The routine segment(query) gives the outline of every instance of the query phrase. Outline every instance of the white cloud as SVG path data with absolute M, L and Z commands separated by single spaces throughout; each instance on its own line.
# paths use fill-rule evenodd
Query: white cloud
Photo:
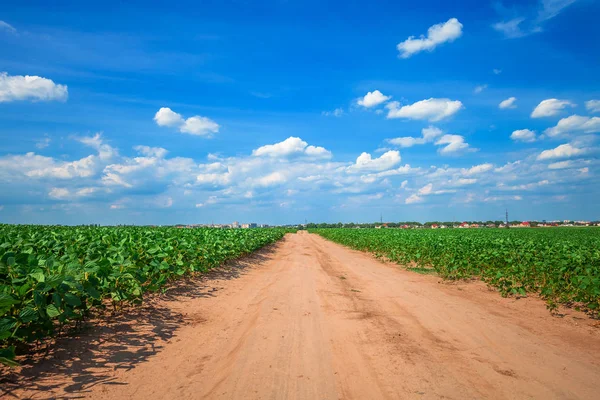
M 374 90 L 373 92 L 369 92 L 362 98 L 358 99 L 357 104 L 367 108 L 373 107 L 383 103 L 391 99 L 391 96 L 386 96 L 382 94 L 379 90 Z
M 392 168 L 401 162 L 401 157 L 399 151 L 395 151 L 391 150 L 383 154 L 378 158 L 374 158 L 368 153 L 364 152 L 356 159 L 356 163 L 347 168 L 347 171 L 352 173 L 355 172 L 372 171 L 376 172 L 388 170 Z
M 37 149 L 43 149 L 49 146 L 50 145 L 51 139 L 48 135 L 45 135 L 45 136 L 37 141 L 35 145 Z
M 167 107 L 161 107 L 157 112 L 154 117 L 154 121 L 160 126 L 170 126 L 168 127 L 181 126 L 184 122 L 183 117 L 179 114 L 173 111 Z
M 541 7 L 538 13 L 537 21 L 542 22 L 550 19 L 556 16 L 564 9 L 570 5 L 576 2 L 578 0 L 540 0 Z
M 305 150 L 305 154 L 310 157 L 323 158 L 330 158 L 331 156 L 331 152 L 322 147 L 309 145 L 310 146 L 307 146 Z
M 180 132 L 184 133 L 188 133 L 193 135 L 204 136 L 209 136 L 213 133 L 218 133 L 220 127 L 217 123 L 206 117 L 194 116 L 186 119 L 184 124 L 180 128 Z
M 474 149 L 470 148 L 469 144 L 464 141 L 464 137 L 460 135 L 447 134 L 443 136 L 439 140 L 434 143 L 437 145 L 447 145 L 438 151 L 441 155 L 449 155 L 454 154 L 461 153 L 465 151 L 475 151 Z
M 48 192 L 49 197 L 56 199 L 64 199 L 68 198 L 70 194 L 69 190 L 68 190 L 64 188 L 52 188 L 49 193 Z
M 496 23 L 492 27 L 496 30 L 503 33 L 508 38 L 516 38 L 526 36 L 535 33 L 543 32 L 543 24 L 556 16 L 567 7 L 577 0 L 539 0 L 534 10 L 529 10 L 525 9 L 527 16 L 519 16 L 509 20 Z M 500 9 L 502 7 L 500 2 Z
M 548 168 L 551 169 L 564 169 L 569 168 L 572 166 L 572 162 L 569 160 L 565 161 L 564 161 L 552 163 L 548 165 Z
M 0 72 L 0 102 L 9 102 L 22 100 L 39 101 L 66 101 L 68 97 L 68 90 L 66 85 L 55 84 L 52 80 L 37 76 L 10 76 L 5 72 Z
M 294 155 L 304 155 L 316 158 L 331 158 L 331 152 L 322 147 L 318 147 L 310 145 L 308 143 L 297 137 L 290 137 L 283 141 L 275 144 L 262 146 L 252 152 L 253 156 L 265 156 L 278 158 L 281 157 L 288 157 Z
M 405 204 L 409 204 L 420 203 L 424 201 L 424 199 L 416 194 L 412 194 L 412 195 L 407 198 L 406 197 Z
M 417 194 L 420 195 L 428 195 L 432 193 L 433 185 L 434 184 L 430 183 L 426 185 L 418 190 Z
M 526 20 L 525 18 L 519 17 L 506 21 L 504 21 L 493 24 L 492 27 L 496 30 L 503 33 L 506 37 L 511 38 L 517 38 L 523 36 L 527 34 L 520 28 L 521 23 Z
M 511 139 L 515 141 L 519 141 L 529 143 L 534 142 L 536 139 L 536 132 L 528 129 L 520 129 L 522 130 L 517 130 L 513 131 L 510 137 Z
M 531 190 L 544 186 L 550 185 L 550 181 L 546 179 L 536 182 L 526 183 L 528 184 L 512 185 L 513 186 L 506 185 L 502 182 L 501 182 L 497 184 L 497 188 L 501 190 L 511 191 L 520 190 L 518 191 L 527 190 Z
M 600 113 L 600 100 L 590 100 L 585 102 L 586 109 L 590 112 L 595 113 Z
M 567 107 L 575 107 L 576 105 L 570 101 L 566 100 L 561 100 L 552 98 L 541 101 L 536 107 L 531 114 L 531 117 L 534 118 L 547 117 L 557 115 L 559 112 Z
M 327 116 L 340 117 L 344 114 L 344 110 L 341 108 L 337 108 L 332 111 L 324 111 L 323 110 L 322 115 Z
M 17 30 L 11 25 L 4 21 L 0 20 L 0 31 L 4 31 L 13 34 L 17 33 Z
M 516 97 L 511 97 L 503 101 L 499 104 L 499 108 L 502 109 L 511 109 L 516 108 L 516 105 L 514 104 L 516 101 L 517 100 Z
M 452 42 L 457 39 L 462 35 L 462 30 L 463 26 L 456 18 L 452 18 L 444 23 L 437 24 L 432 26 L 428 29 L 427 38 L 423 34 L 418 38 L 411 36 L 406 40 L 398 44 L 397 48 L 400 53 L 400 58 L 408 58 L 417 53 L 424 51 L 432 51 L 439 45 L 448 42 Z
M 462 172 L 464 175 L 469 176 L 480 174 L 486 172 L 487 172 L 493 169 L 493 165 L 489 163 L 484 163 L 486 164 L 482 164 L 474 166 L 468 169 L 463 169 Z
M 255 181 L 255 185 L 261 187 L 268 187 L 282 184 L 287 181 L 287 177 L 283 173 L 279 171 L 275 171 L 267 175 L 260 177 Z
M 409 137 L 401 137 L 397 138 L 387 139 L 386 141 L 391 144 L 397 146 L 405 148 L 407 148 L 411 147 L 415 145 L 424 144 L 426 143 L 425 139 L 421 138 Z
M 554 149 L 542 151 L 537 157 L 537 160 L 545 160 L 552 159 L 569 158 L 584 154 L 586 150 L 575 147 L 570 144 L 564 144 L 560 145 Z
M 484 85 L 479 85 L 475 87 L 474 92 L 476 94 L 478 94 L 482 92 L 489 87 L 488 86 L 487 84 L 482 84 Z
M 178 128 L 179 132 L 193 135 L 209 137 L 214 133 L 218 133 L 220 126 L 214 121 L 209 118 L 200 116 L 195 116 L 185 119 L 180 114 L 173 111 L 167 107 L 161 107 L 154 117 L 154 121 L 160 126 L 174 127 Z
M 422 100 L 410 105 L 400 107 L 400 102 L 392 102 L 387 105 L 388 110 L 387 118 L 403 118 L 419 120 L 428 120 L 433 122 L 438 121 L 451 116 L 463 108 L 463 104 L 457 100 L 452 100 L 445 98 L 429 98 L 431 99 Z
M 98 157 L 102 160 L 107 160 L 118 154 L 117 150 L 104 142 L 101 133 L 97 133 L 93 136 L 74 137 L 74 139 L 85 145 L 93 148 L 98 151 Z
M 496 68 L 492 70 L 495 75 L 497 75 L 501 74 L 502 70 L 500 69 L 496 69 Z
M 393 145 L 405 148 L 411 147 L 417 145 L 433 142 L 435 139 L 443 134 L 442 130 L 434 126 L 430 126 L 422 129 L 422 138 L 408 137 L 401 137 L 397 138 L 387 139 L 385 141 Z
M 554 137 L 566 134 L 581 133 L 593 133 L 600 132 L 600 117 L 590 117 L 575 115 L 570 116 L 560 120 L 555 127 L 548 128 L 544 131 L 549 137 Z
M 89 137 L 75 137 L 74 139 L 98 151 L 98 155 L 90 155 L 78 160 L 70 161 L 63 161 L 48 157 L 41 156 L 31 152 L 24 155 L 10 156 L 3 157 L 0 161 L 0 170 L 8 175 L 5 177 L 9 180 L 18 179 L 25 177 L 36 179 L 56 179 L 65 180 L 79 178 L 90 178 L 97 174 L 101 169 L 103 164 L 117 154 L 117 150 L 102 142 L 100 134 Z
M 165 149 L 160 147 L 151 147 L 142 145 L 134 146 L 134 150 L 138 151 L 141 154 L 148 157 L 152 157 L 163 158 L 169 152 Z
M 406 188 L 408 184 L 408 180 L 404 180 L 404 182 L 403 180 L 400 186 L 403 190 L 404 189 Z

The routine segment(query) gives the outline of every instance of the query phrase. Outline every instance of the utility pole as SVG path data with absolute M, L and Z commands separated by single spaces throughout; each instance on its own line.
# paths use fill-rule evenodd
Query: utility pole
M 380 213 L 380 223 L 383 224 L 382 213 Z
M 506 227 L 509 228 L 508 212 L 507 208 L 506 210 L 506 215 L 505 213 L 506 219 Z

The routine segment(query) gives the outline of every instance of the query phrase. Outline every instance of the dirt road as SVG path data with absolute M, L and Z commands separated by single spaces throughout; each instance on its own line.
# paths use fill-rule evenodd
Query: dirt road
M 594 321 L 573 311 L 561 318 L 551 316 L 538 299 L 504 299 L 481 283 L 448 284 L 435 277 L 420 275 L 378 262 L 369 255 L 353 251 L 305 232 L 287 236 L 281 243 L 216 278 L 182 288 L 139 311 L 132 311 L 133 317 L 100 327 L 67 342 L 43 362 L 27 369 L 5 396 L 40 398 L 71 397 L 101 399 L 461 399 L 543 399 L 598 398 L 600 391 L 600 328 L 594 327 Z

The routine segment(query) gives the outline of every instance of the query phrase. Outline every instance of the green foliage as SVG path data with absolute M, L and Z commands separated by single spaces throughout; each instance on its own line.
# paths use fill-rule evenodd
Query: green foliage
M 203 272 L 281 239 L 287 231 L 283 229 L 188 229 L 133 227 L 73 227 L 0 225 L 0 363 L 14 365 L 15 348 L 11 344 L 32 342 L 53 335 L 62 324 L 83 319 L 90 309 L 103 307 L 103 299 L 111 299 L 116 310 L 124 303 L 141 303 L 143 293 L 157 290 L 166 283 L 183 275 Z
M 415 263 L 417 268 L 434 268 L 439 275 L 447 279 L 459 279 L 477 277 L 498 288 L 502 295 L 524 295 L 528 292 L 540 293 L 547 302 L 549 310 L 561 303 L 579 303 L 589 310 L 597 313 L 600 307 L 600 229 L 596 228 L 500 229 L 445 230 L 315 229 L 310 231 L 331 240 L 358 250 L 367 251 L 401 264 Z

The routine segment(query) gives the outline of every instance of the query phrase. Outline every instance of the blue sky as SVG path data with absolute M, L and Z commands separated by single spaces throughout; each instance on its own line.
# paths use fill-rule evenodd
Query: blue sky
M 507 207 L 512 219 L 600 219 L 600 78 L 599 2 L 591 0 L 534 0 L 517 2 L 441 1 L 402 2 L 220 1 L 165 4 L 106 2 L 95 6 L 80 2 L 7 2 L 0 13 L 0 222 L 17 223 L 171 224 L 243 221 L 279 224 L 312 221 L 375 221 L 383 214 L 384 220 L 501 220 Z

